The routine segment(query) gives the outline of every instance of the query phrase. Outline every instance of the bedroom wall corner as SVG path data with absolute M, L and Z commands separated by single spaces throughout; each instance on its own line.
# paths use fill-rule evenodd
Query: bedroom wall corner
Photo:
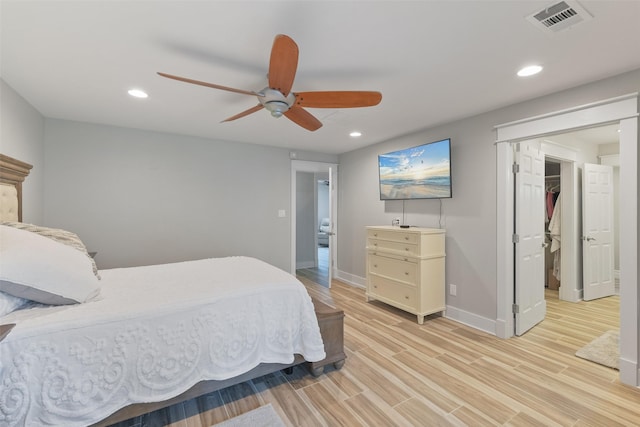
M 42 224 L 44 220 L 44 146 L 45 118 L 17 92 L 3 80 L 0 78 L 0 153 L 4 154 L 30 164 L 34 166 L 23 185 L 23 222 Z

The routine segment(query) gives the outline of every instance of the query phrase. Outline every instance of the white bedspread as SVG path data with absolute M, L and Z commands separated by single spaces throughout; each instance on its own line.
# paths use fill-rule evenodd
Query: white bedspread
M 87 425 L 101 420 L 120 408 L 133 403 L 166 400 L 183 392 L 201 380 L 231 378 L 249 370 L 261 363 L 292 363 L 295 353 L 303 355 L 307 361 L 320 361 L 326 356 L 312 302 L 304 286 L 290 274 L 253 258 L 231 257 L 143 267 L 101 270 L 101 293 L 97 300 L 72 306 L 40 307 L 17 311 L 0 319 L 0 323 L 17 323 L 16 327 L 0 344 L 0 426 Z

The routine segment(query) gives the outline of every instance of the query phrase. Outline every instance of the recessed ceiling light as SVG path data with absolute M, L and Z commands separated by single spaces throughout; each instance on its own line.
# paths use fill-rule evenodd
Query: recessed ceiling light
M 517 72 L 517 75 L 521 77 L 525 77 L 534 75 L 540 72 L 543 68 L 542 66 L 538 65 L 530 65 L 532 66 L 527 66 L 521 69 Z
M 362 136 L 362 133 L 358 131 L 352 131 L 349 135 L 354 138 L 356 138 Z
M 148 94 L 142 90 L 138 89 L 132 89 L 128 91 L 128 94 L 134 97 L 139 98 L 147 98 L 148 96 Z

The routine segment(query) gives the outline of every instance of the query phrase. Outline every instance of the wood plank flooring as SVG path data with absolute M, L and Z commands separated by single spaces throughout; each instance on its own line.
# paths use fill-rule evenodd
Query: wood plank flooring
M 611 297 L 591 302 L 569 303 L 558 300 L 557 291 L 547 291 L 548 312 L 545 320 L 522 337 L 503 340 L 442 317 L 431 316 L 418 326 L 414 316 L 377 302 L 365 303 L 364 291 L 334 280 L 330 290 L 301 277 L 312 296 L 345 310 L 345 345 L 348 358 L 342 370 L 327 368 L 322 376 L 314 378 L 299 366 L 292 374 L 276 373 L 119 424 L 125 426 L 207 427 L 270 402 L 288 426 L 634 426 L 640 425 L 640 390 L 619 383 L 618 371 L 575 357 L 575 351 L 608 330 L 618 328 L 619 297 Z
M 296 275 L 310 280 L 311 281 L 329 288 L 328 278 L 329 280 L 329 247 L 325 246 L 318 246 L 317 250 L 318 262 L 318 267 L 301 269 L 296 270 Z

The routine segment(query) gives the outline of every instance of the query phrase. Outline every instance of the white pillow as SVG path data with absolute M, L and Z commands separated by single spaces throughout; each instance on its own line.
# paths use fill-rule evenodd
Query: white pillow
M 0 290 L 14 296 L 46 304 L 60 305 L 86 302 L 96 296 L 99 292 L 98 279 L 93 273 L 91 262 L 83 253 L 71 247 L 35 233 L 11 227 L 0 225 Z
M 16 310 L 26 304 L 28 301 L 27 299 L 16 297 L 0 291 L 0 317 L 4 316 Z
M 84 244 L 80 239 L 78 235 L 67 230 L 60 229 L 41 226 L 27 223 L 19 222 L 3 221 L 0 225 L 6 225 L 12 227 L 21 229 L 39 234 L 72 247 L 82 252 L 91 259 L 93 271 L 97 278 L 100 279 L 97 267 L 93 258 L 89 254 Z

